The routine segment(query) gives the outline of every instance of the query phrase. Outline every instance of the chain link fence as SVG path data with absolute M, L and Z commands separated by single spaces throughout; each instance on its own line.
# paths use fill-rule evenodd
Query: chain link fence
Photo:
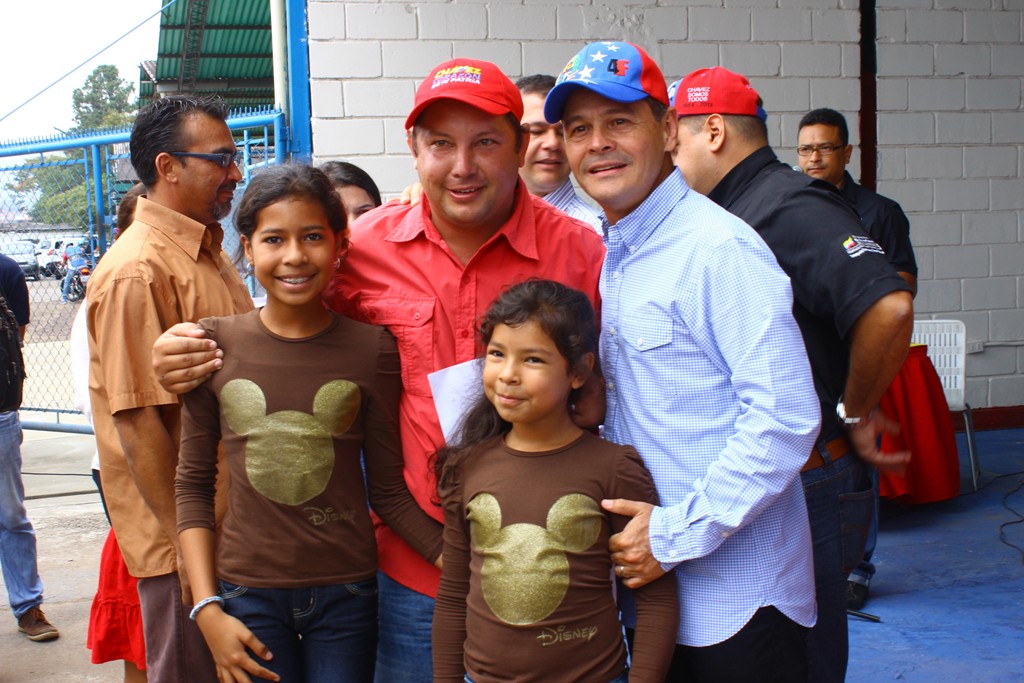
M 119 199 L 137 180 L 128 157 L 129 130 L 115 130 L 65 137 L 0 143 L 0 251 L 18 262 L 27 278 L 32 319 L 26 331 L 24 351 L 27 372 L 22 411 L 41 414 L 58 429 L 63 417 L 77 413 L 72 382 L 69 339 L 72 323 L 83 301 L 61 303 L 64 274 L 64 250 L 71 244 L 83 247 L 91 264 L 101 259 L 108 246 Z M 228 122 L 243 156 L 243 183 L 237 188 L 235 206 L 251 175 L 270 165 L 282 163 L 282 146 L 283 114 L 276 110 L 234 113 Z M 239 241 L 230 216 L 225 222 L 225 249 L 232 254 Z

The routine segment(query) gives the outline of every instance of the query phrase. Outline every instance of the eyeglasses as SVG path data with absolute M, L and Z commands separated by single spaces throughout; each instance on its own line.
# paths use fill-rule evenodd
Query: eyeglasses
M 802 145 L 797 148 L 797 152 L 799 156 L 806 157 L 812 156 L 817 151 L 822 157 L 829 156 L 838 150 L 842 149 L 843 146 L 831 143 L 824 143 L 819 145 Z
M 175 152 L 167 152 L 171 155 L 177 157 L 187 157 L 203 159 L 218 164 L 221 168 L 225 169 L 229 168 L 232 164 L 238 164 L 241 159 L 241 152 L 211 153 Z

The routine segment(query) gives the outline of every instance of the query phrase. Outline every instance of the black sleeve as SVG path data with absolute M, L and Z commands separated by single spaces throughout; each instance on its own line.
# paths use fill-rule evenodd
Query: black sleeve
M 778 201 L 760 233 L 775 254 L 781 266 L 791 280 L 795 300 L 816 317 L 833 320 L 839 337 L 845 338 L 863 312 L 884 295 L 897 290 L 909 291 L 909 286 L 898 276 L 885 255 L 874 243 L 860 243 L 854 237 L 864 233 L 859 217 L 844 199 L 836 192 L 809 185 Z
M 30 313 L 29 294 L 25 277 L 19 266 L 15 265 L 14 269 L 4 270 L 2 279 L 0 283 L 4 296 L 20 327 L 30 323 Z
M 884 248 L 891 264 L 897 272 L 904 272 L 917 277 L 918 269 L 910 238 L 910 228 L 908 219 L 898 204 L 892 202 L 887 204 L 880 214 L 881 233 L 884 237 Z

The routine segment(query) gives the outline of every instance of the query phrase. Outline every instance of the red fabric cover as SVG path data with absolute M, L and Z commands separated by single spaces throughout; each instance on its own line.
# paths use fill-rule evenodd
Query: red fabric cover
M 109 533 L 101 554 L 98 588 L 91 607 L 86 646 L 91 650 L 91 662 L 97 664 L 119 660 L 128 660 L 141 670 L 146 668 L 145 648 L 139 599 L 137 589 L 137 579 L 129 574 L 112 528 Z
M 910 450 L 912 456 L 905 477 L 882 472 L 880 476 L 880 496 L 903 503 L 920 504 L 950 499 L 958 495 L 960 486 L 960 470 L 957 449 L 951 417 L 939 378 L 928 356 L 926 345 L 913 345 L 902 368 L 880 401 L 881 411 L 899 422 L 902 431 L 895 436 L 882 435 L 882 451 Z

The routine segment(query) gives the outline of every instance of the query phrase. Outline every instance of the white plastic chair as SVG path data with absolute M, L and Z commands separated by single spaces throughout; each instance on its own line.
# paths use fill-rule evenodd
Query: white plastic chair
M 939 377 L 950 410 L 963 413 L 964 417 L 973 488 L 977 492 L 980 473 L 971 407 L 965 400 L 966 325 L 960 320 L 915 320 L 910 341 L 927 345 L 927 353 Z

